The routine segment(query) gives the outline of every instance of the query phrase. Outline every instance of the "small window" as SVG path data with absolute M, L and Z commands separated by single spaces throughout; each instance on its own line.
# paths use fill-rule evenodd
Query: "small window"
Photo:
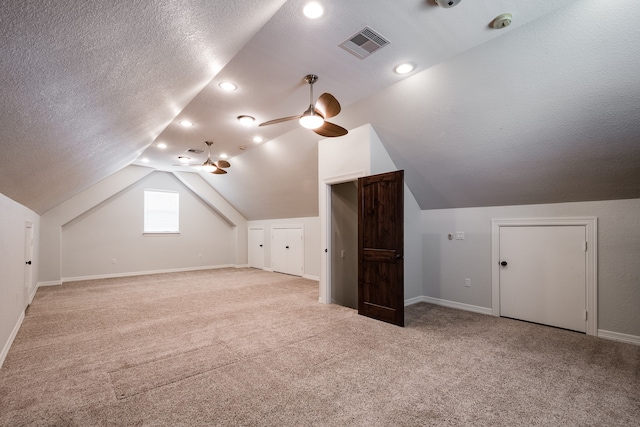
M 155 190 L 144 190 L 144 233 L 179 233 L 179 192 Z

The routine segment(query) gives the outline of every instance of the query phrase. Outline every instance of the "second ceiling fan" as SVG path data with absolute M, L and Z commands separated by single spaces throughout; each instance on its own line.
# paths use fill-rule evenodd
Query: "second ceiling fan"
M 325 120 L 335 116 L 341 111 L 341 106 L 335 97 L 328 93 L 323 93 L 318 99 L 314 106 L 313 101 L 313 85 L 318 79 L 318 75 L 310 74 L 303 77 L 310 87 L 310 104 L 307 110 L 300 115 L 293 116 L 276 119 L 262 123 L 258 126 L 265 126 L 297 119 L 303 127 L 309 128 L 319 135 L 326 137 L 339 137 L 347 134 L 348 132 L 345 128 L 329 122 Z

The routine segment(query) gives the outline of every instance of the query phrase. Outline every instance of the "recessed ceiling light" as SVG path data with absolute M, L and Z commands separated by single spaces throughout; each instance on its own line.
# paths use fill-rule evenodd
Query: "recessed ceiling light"
M 238 121 L 240 122 L 242 126 L 246 127 L 250 127 L 254 122 L 255 121 L 254 117 L 249 116 L 245 115 L 242 115 L 237 117 Z
M 219 157 L 223 159 L 227 159 L 228 157 L 228 155 L 224 153 L 221 153 Z
M 186 127 L 192 127 L 193 125 L 193 123 L 191 121 L 187 120 L 181 120 L 178 122 L 181 126 Z
M 165 149 L 167 148 L 167 144 L 165 143 L 158 143 L 156 146 L 161 149 Z
M 147 158 L 143 158 L 140 160 L 144 163 L 149 163 L 149 159 Z
M 253 142 L 258 143 L 259 143 L 263 142 L 263 138 L 259 136 L 255 136 L 253 139 Z
M 414 67 L 413 64 L 408 63 L 404 63 L 399 65 L 393 70 L 397 73 L 400 74 L 406 74 L 412 71 L 413 71 Z
M 237 86 L 233 83 L 225 81 L 226 82 L 221 82 L 219 85 L 220 88 L 226 91 L 233 91 L 237 89 Z
M 303 9 L 303 12 L 306 17 L 312 19 L 316 19 L 322 16 L 324 12 L 322 7 L 319 3 L 314 1 L 306 4 Z
M 184 164 L 189 163 L 190 159 L 189 157 L 183 156 L 179 156 L 178 158 L 179 162 Z

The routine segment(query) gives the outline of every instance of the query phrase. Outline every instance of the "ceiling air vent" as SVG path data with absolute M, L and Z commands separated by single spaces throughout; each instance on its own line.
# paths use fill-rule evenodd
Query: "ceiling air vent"
M 189 149 L 187 150 L 186 151 L 186 152 L 196 154 L 201 154 L 205 151 L 198 149 Z
M 342 43 L 339 46 L 353 54 L 359 58 L 363 59 L 383 47 L 391 43 L 369 27 L 366 27 L 350 37 Z

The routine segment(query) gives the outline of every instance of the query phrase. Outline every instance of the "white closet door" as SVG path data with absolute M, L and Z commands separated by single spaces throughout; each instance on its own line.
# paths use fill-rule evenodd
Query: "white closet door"
M 248 258 L 249 266 L 255 268 L 264 269 L 264 229 L 260 228 L 256 228 L 254 229 L 249 229 L 248 238 Z
M 287 273 L 287 253 L 286 249 L 287 243 L 287 229 L 281 228 L 274 228 L 272 231 L 271 254 L 272 269 L 277 272 Z
M 500 315 L 504 316 L 584 332 L 586 331 L 586 255 L 585 248 L 586 230 L 584 226 L 515 226 L 513 227 L 500 227 Z
M 300 228 L 287 229 L 287 269 L 286 273 L 299 276 L 303 276 L 304 271 L 303 268 L 304 257 L 303 256 L 304 252 L 303 243 L 303 230 Z
M 302 227 L 293 227 L 289 228 L 273 228 L 272 232 L 271 253 L 272 269 L 277 272 L 300 276 L 304 275 L 304 236 Z

